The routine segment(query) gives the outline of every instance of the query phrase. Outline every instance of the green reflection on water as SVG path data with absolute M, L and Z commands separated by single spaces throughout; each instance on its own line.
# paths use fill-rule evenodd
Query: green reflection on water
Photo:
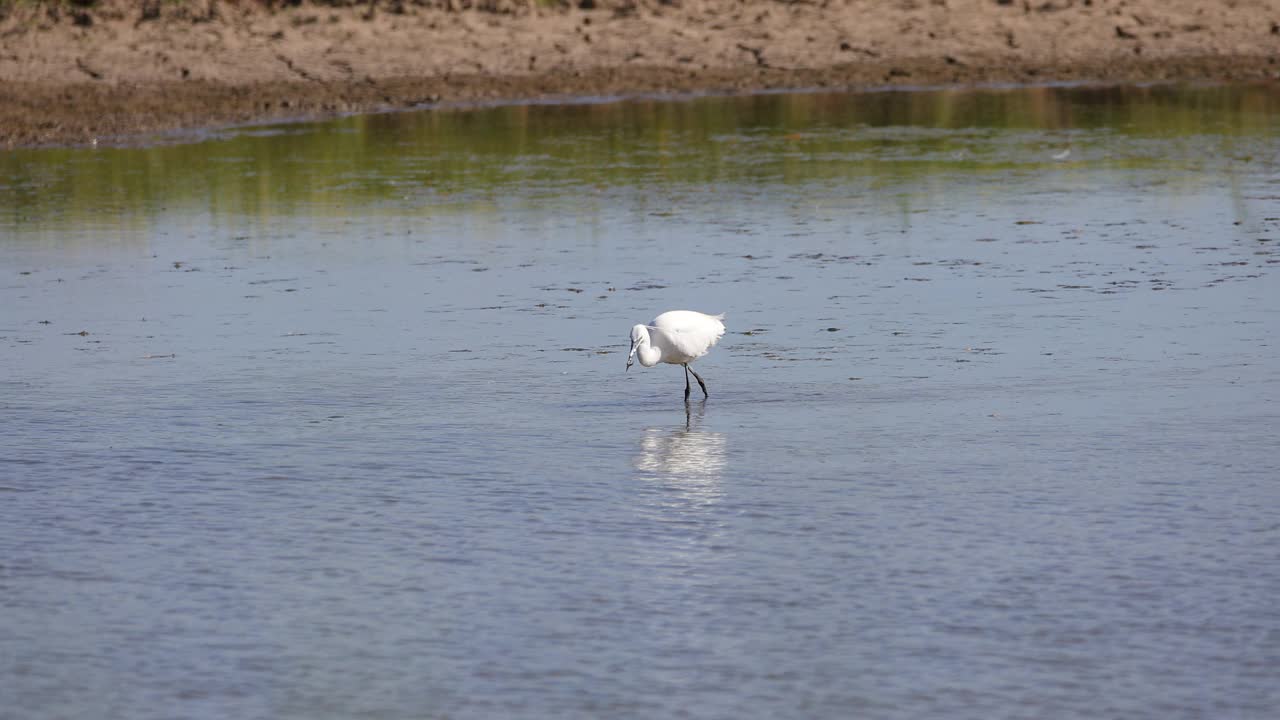
M 0 228 L 33 230 L 93 224 L 118 230 L 144 226 L 156 213 L 178 212 L 266 219 L 299 213 L 338 217 L 354 212 L 432 213 L 447 208 L 484 209 L 500 198 L 570 197 L 585 189 L 624 186 L 704 186 L 722 183 L 796 183 L 870 177 L 886 183 L 910 183 L 938 173 L 986 174 L 1073 162 L 1122 170 L 1172 165 L 1181 169 L 1221 168 L 1223 163 L 1275 163 L 1274 139 L 1280 136 L 1280 89 L 1274 86 L 1063 87 L 838 94 L 805 93 L 703 98 L 690 101 L 638 100 L 594 104 L 529 105 L 362 116 L 325 123 L 262 127 L 222 133 L 198 142 L 130 148 L 20 150 L 0 156 Z

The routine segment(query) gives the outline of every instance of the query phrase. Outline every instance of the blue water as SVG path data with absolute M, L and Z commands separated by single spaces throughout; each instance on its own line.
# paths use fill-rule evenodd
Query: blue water
M 420 153 L 422 115 L 219 136 L 177 148 L 29 152 L 4 175 L 0 284 L 0 715 L 6 718 L 653 718 L 1271 718 L 1280 704 L 1280 453 L 1277 449 L 1280 212 L 1276 117 L 1240 134 L 1228 109 L 1195 127 L 1003 128 L 845 122 L 839 105 L 800 130 L 830 141 L 807 151 L 773 125 L 786 97 L 700 100 L 739 107 L 733 132 L 637 134 L 622 147 L 567 159 L 548 148 L 600 142 L 602 130 L 578 108 L 535 107 L 521 147 L 475 161 L 505 167 L 496 179 L 472 176 L 462 141 L 445 155 Z M 685 404 L 679 367 L 623 370 L 631 325 L 676 307 L 727 313 L 728 335 L 698 366 L 712 396 Z M 203 173 L 153 165 L 171 152 L 238 167 L 275 151 L 301 170 L 246 204 L 166 178 L 205 182 Z M 287 142 L 355 128 L 396 150 L 348 172 Z M 150 168 L 147 194 L 73 196 L 62 183 L 107 162 Z M 664 163 L 703 158 L 709 143 L 731 143 L 718 168 L 669 173 Z M 440 194 L 419 177 L 460 161 Z M 1057 102 L 1091 108 L 1089 90 L 1060 89 Z M 356 185 L 413 186 L 353 198 Z M 862 103 L 902 103 L 912 95 L 860 99 Z

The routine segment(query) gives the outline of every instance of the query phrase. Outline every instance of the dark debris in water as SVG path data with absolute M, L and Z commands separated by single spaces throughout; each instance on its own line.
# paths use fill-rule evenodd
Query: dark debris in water
M 864 260 L 861 256 L 853 255 L 833 255 L 819 252 L 817 253 L 798 253 L 788 256 L 788 259 L 795 260 L 810 260 L 817 261 L 821 263 L 838 263 L 859 262 L 864 265 L 870 265 L 871 263 Z
M 418 266 L 427 266 L 436 265 L 455 264 L 478 265 L 479 261 L 472 259 L 437 258 L 430 260 L 411 263 L 411 265 Z

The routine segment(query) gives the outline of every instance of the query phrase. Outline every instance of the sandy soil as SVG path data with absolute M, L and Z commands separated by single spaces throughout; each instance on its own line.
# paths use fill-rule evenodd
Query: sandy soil
M 1280 79 L 1280 0 L 700 0 L 574 0 L 573 6 L 541 7 L 536 0 L 431 0 L 431 5 L 389 0 L 344 6 L 295 0 L 274 6 L 257 2 L 81 0 L 39 3 L 0 0 L 0 146 L 74 144 L 182 129 L 454 103 L 561 96 L 740 91 L 770 88 L 853 87 L 1076 80 L 1125 81 Z

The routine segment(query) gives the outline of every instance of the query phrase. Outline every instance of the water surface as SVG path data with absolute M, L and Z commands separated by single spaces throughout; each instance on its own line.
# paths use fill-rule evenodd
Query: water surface
M 228 131 L 191 144 L 9 152 L 0 162 L 0 706 L 13 718 L 454 717 L 1268 718 L 1280 704 L 1280 492 L 1277 244 L 1280 240 L 1280 94 L 1270 87 L 1147 87 L 778 95 L 414 113 Z M 728 313 L 729 335 L 699 366 L 713 396 L 684 404 L 679 368 L 623 369 L 630 325 L 676 307 Z

